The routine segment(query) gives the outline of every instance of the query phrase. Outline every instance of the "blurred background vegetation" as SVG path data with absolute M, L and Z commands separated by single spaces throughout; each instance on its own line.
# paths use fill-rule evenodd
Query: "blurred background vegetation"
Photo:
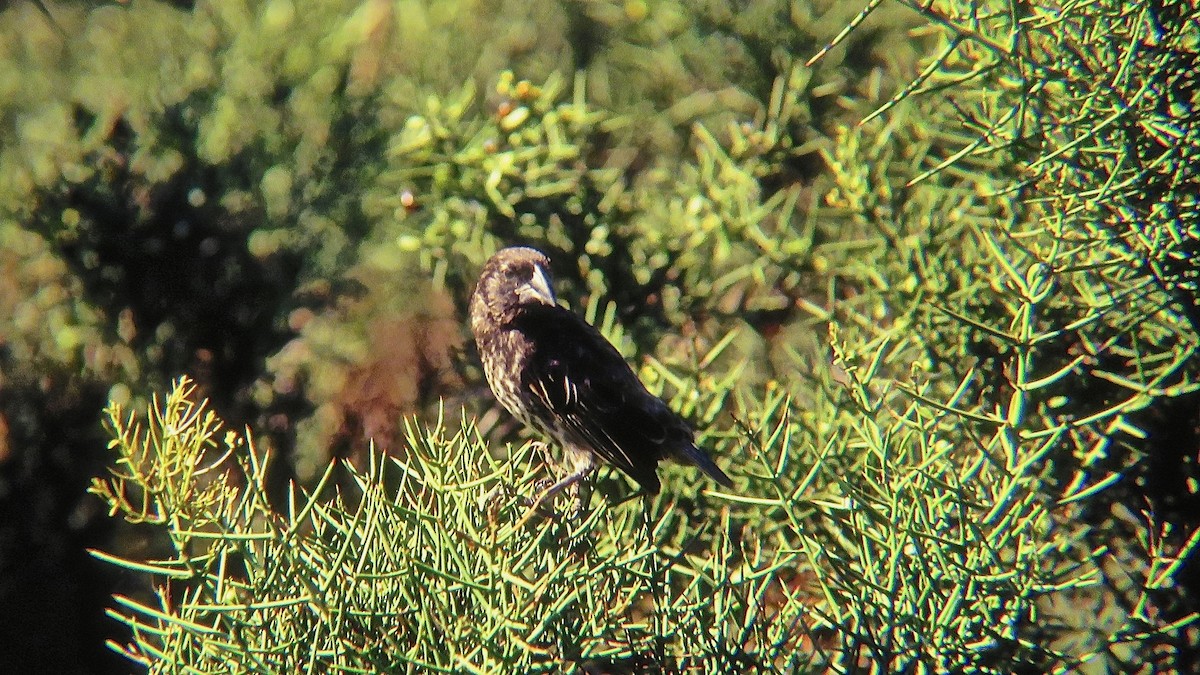
M 328 667 L 643 670 L 805 669 L 1196 672 L 1200 401 L 1197 389 L 1200 27 L 1188 1 L 1052 3 L 618 0 L 78 2 L 15 1 L 0 8 L 0 581 L 0 671 L 127 672 L 131 663 L 103 645 L 109 638 L 150 663 L 164 654 L 221 669 L 290 670 L 312 658 Z M 628 488 L 603 474 L 596 518 L 506 531 L 532 468 L 524 433 L 492 403 L 465 331 L 465 302 L 480 264 L 499 246 L 532 244 L 552 256 L 560 295 L 612 337 L 651 386 L 691 419 L 739 487 L 735 496 L 708 493 L 681 469 L 647 508 L 608 505 Z M 263 633 L 263 662 L 190 625 L 226 626 L 238 606 L 306 595 L 284 634 Z M 228 445 L 230 472 L 207 486 L 172 469 Z M 204 399 L 235 438 L 199 435 L 174 444 L 163 430 L 209 428 L 189 407 Z M 464 591 L 467 569 L 513 592 L 494 607 Z M 88 547 L 155 564 L 157 597 L 141 567 L 95 561 Z M 455 601 L 411 619 L 404 605 L 429 590 Z M 94 487 L 109 503 L 84 492 L 121 455 L 127 476 Z M 138 433 L 124 415 L 174 405 Z M 280 561 L 283 578 L 254 576 L 255 555 Z M 344 579 L 324 603 L 303 578 Z M 124 624 L 105 615 L 115 591 L 127 597 Z M 425 476 L 419 489 L 387 474 L 398 466 Z M 292 482 L 315 491 L 314 508 L 300 511 Z M 443 529 L 423 540 L 421 513 L 441 519 Z M 326 635 L 338 649 L 287 652 Z M 519 467 L 492 467 L 508 441 Z M 195 384 L 150 405 L 186 373 Z M 344 607 L 362 623 L 347 626 L 329 607 Z M 128 626 L 180 628 L 131 637 Z

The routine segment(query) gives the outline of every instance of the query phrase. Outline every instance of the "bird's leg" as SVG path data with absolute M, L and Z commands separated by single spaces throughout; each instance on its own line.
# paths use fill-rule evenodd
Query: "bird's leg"
M 592 491 L 592 485 L 585 481 L 580 481 L 573 486 L 572 490 L 574 501 L 574 507 L 571 516 L 574 519 L 580 518 L 586 513 L 587 507 L 590 503 Z
M 552 476 L 559 471 L 568 467 L 563 467 L 553 456 L 550 452 L 550 445 L 542 441 L 532 441 L 531 446 L 540 458 L 543 466 L 550 470 L 551 476 L 533 481 L 533 487 L 539 494 L 553 486 L 556 482 Z M 527 500 L 527 503 L 532 504 L 532 500 Z
M 569 443 L 564 445 L 563 462 L 569 469 L 573 475 L 586 475 L 596 468 L 595 455 L 591 451 L 574 444 Z M 579 518 L 583 514 L 591 496 L 590 484 L 581 480 L 574 480 L 563 488 L 568 490 L 572 501 L 572 505 L 569 517 L 573 519 Z
M 543 504 L 563 490 L 575 485 L 585 478 L 593 468 L 589 465 L 577 470 L 561 479 L 541 493 L 532 503 L 527 512 L 517 524 L 516 529 L 523 527 L 534 514 L 539 511 Z

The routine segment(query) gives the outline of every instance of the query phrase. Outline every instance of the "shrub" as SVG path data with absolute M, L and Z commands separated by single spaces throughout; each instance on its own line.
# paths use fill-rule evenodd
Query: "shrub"
M 63 17 L 89 26 L 170 17 L 163 39 L 196 43 L 192 58 L 164 62 L 172 88 L 128 74 L 129 107 L 95 103 L 92 78 L 67 79 L 76 110 L 56 99 L 22 124 L 27 156 L 6 154 L 10 216 L 38 236 L 30 251 L 58 250 L 91 293 L 76 334 L 119 344 L 117 363 L 156 363 L 155 374 L 108 408 L 115 472 L 92 486 L 116 515 L 165 535 L 170 548 L 157 561 L 98 554 L 158 579 L 155 598 L 121 598 L 115 613 L 134 635 L 117 648 L 155 669 L 540 670 L 1065 671 L 1083 668 L 1192 670 L 1197 633 L 1189 561 L 1196 544 L 1195 235 L 1195 27 L 1180 4 L 1112 3 L 992 7 L 953 2 L 872 4 L 835 38 L 824 59 L 805 66 L 796 55 L 818 51 L 816 7 L 756 2 L 741 15 L 713 5 L 595 2 L 554 6 L 545 19 L 583 46 L 559 73 L 560 42 L 530 46 L 531 13 L 494 31 L 516 72 L 491 67 L 484 44 L 415 39 L 429 49 L 397 60 L 398 30 L 474 24 L 455 12 L 372 2 L 306 14 L 274 2 L 246 14 L 229 5 L 181 13 L 161 7 Z M 400 368 L 424 384 L 369 399 L 388 363 L 366 356 L 386 334 L 373 319 L 415 316 L 411 336 L 447 335 L 480 263 L 499 246 L 520 240 L 550 252 L 565 296 L 630 356 L 645 381 L 693 422 L 737 486 L 719 493 L 672 468 L 661 497 L 618 504 L 624 481 L 602 471 L 588 514 L 516 525 L 543 469 L 480 395 L 478 370 L 452 350 L 420 352 L 429 368 Z M 174 250 L 195 284 L 222 282 L 224 308 L 252 307 L 244 288 L 270 288 L 268 306 L 239 325 L 154 313 L 176 299 L 133 292 L 131 333 L 108 303 L 128 277 L 129 250 L 107 246 L 117 224 L 162 241 L 168 219 L 155 194 L 188 207 L 197 224 Z M 225 366 L 225 388 L 179 382 L 161 402 L 136 398 L 194 360 L 199 347 Z M 227 434 L 201 400 L 228 407 L 267 430 Z M 211 342 L 201 330 L 183 339 L 161 326 L 233 326 L 246 343 Z M 663 76 L 645 82 L 615 66 L 655 49 Z M 314 483 L 268 479 L 273 464 Z M 307 41 L 262 40 L 285 26 Z M 391 300 L 415 294 L 436 299 L 427 308 Z M 261 369 L 234 367 L 247 352 L 268 363 Z M 196 257 L 211 236 L 221 256 Z M 452 83 L 434 75 L 454 63 Z

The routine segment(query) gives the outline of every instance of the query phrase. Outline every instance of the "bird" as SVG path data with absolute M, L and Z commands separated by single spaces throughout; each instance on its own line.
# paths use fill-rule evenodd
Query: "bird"
M 559 305 L 553 289 L 549 257 L 534 248 L 512 247 L 499 250 L 484 265 L 469 303 L 470 323 L 490 389 L 505 409 L 524 424 L 556 443 L 563 452 L 556 458 L 567 473 L 538 497 L 536 506 L 565 489 L 580 484 L 602 461 L 615 466 L 635 481 L 646 494 L 655 495 L 662 490 L 656 467 L 661 460 L 670 459 L 692 464 L 722 486 L 732 487 L 733 482 L 694 441 L 694 432 L 680 416 L 647 390 L 621 354 L 597 329 L 570 310 Z

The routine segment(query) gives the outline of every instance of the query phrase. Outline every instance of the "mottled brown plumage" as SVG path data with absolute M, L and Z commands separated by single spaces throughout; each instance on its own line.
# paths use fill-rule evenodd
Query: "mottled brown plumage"
M 632 478 L 648 493 L 657 493 L 661 485 L 655 471 L 660 460 L 670 458 L 692 463 L 720 484 L 730 487 L 731 481 L 694 442 L 693 431 L 659 399 L 646 390 L 619 352 L 593 327 L 572 312 L 557 305 L 550 281 L 548 257 L 535 249 L 515 247 L 499 251 L 485 265 L 470 303 L 471 327 L 479 347 L 486 378 L 501 404 L 522 422 L 542 432 L 561 447 L 568 474 L 546 492 L 550 495 L 583 479 L 595 467 L 597 459 L 612 463 Z

